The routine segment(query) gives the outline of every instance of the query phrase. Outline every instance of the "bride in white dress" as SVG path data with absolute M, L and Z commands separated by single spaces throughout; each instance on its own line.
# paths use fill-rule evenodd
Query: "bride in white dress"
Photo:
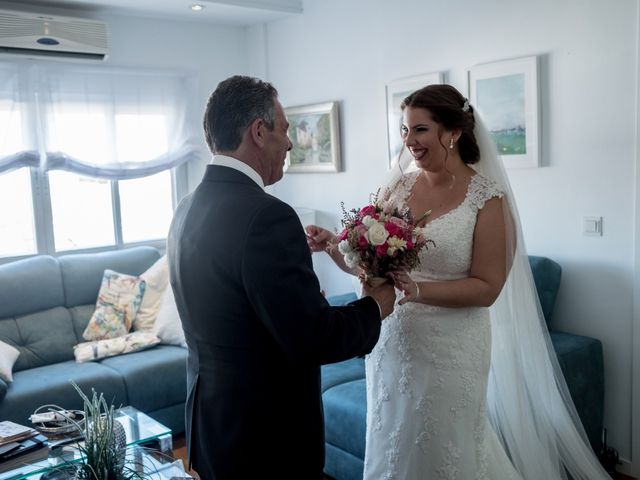
M 402 292 L 393 314 L 383 322 L 379 342 L 366 359 L 367 405 L 366 446 L 364 480 L 509 479 L 540 480 L 579 479 L 609 479 L 590 449 L 553 351 L 537 299 L 509 182 L 487 132 L 473 108 L 455 88 L 447 85 L 430 85 L 404 99 L 402 135 L 408 155 L 403 156 L 387 183 L 385 201 L 420 218 L 425 211 L 431 210 L 425 225 L 425 236 L 436 244 L 420 254 L 421 266 L 410 273 L 396 272 L 396 287 Z M 353 275 L 336 249 L 326 249 L 336 241 L 333 233 L 312 225 L 306 229 L 312 251 L 327 251 L 339 267 Z

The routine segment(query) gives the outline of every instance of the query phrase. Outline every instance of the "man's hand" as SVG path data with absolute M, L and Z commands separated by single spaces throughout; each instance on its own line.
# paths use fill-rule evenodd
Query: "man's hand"
M 308 225 L 305 229 L 308 244 L 312 252 L 321 252 L 326 250 L 335 240 L 335 235 L 330 231 L 315 225 Z
M 381 312 L 381 319 L 384 319 L 393 312 L 396 296 L 394 287 L 392 283 L 387 282 L 382 285 L 377 287 L 371 287 L 363 283 L 363 296 L 371 296 L 376 301 L 380 308 Z

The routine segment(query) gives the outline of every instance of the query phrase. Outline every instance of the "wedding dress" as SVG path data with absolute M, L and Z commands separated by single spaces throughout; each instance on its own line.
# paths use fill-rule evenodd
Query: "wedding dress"
M 535 289 L 514 200 L 506 174 L 488 132 L 476 112 L 475 134 L 480 150 L 481 162 L 472 166 L 477 172 L 471 179 L 464 201 L 451 211 L 426 223 L 425 233 L 436 245 L 420 253 L 421 266 L 410 274 L 417 281 L 443 281 L 468 276 L 476 217 L 486 201 L 494 197 L 503 198 L 506 229 L 508 278 L 493 307 L 446 308 L 411 302 L 396 306 L 392 315 L 383 322 L 379 342 L 366 359 L 367 401 L 366 446 L 364 480 L 474 479 L 575 480 L 609 480 L 590 447 L 569 393 L 551 343 Z M 403 209 L 418 173 L 410 155 L 402 156 L 384 185 L 391 187 L 388 201 Z
M 447 308 L 411 302 L 397 306 L 391 316 L 383 322 L 379 341 L 366 360 L 368 406 L 365 469 L 365 479 L 467 479 L 484 478 L 509 480 L 520 478 L 504 451 L 487 419 L 486 396 L 491 356 L 491 329 L 488 309 L 483 307 Z M 503 195 L 496 185 L 477 173 L 471 179 L 464 201 L 451 211 L 430 221 L 425 228 L 425 236 L 436 245 L 420 252 L 420 268 L 412 272 L 412 278 L 418 282 L 452 280 L 467 277 L 471 265 L 472 243 L 477 213 L 490 198 Z M 402 209 L 420 172 L 416 171 L 403 176 L 393 191 L 388 202 Z

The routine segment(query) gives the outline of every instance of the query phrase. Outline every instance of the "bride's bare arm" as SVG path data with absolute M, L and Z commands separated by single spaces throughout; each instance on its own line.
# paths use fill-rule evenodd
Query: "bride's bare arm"
M 478 214 L 473 240 L 472 261 L 469 276 L 462 279 L 447 281 L 414 283 L 406 273 L 396 274 L 396 285 L 405 292 L 405 296 L 399 303 L 411 301 L 437 306 L 450 307 L 491 306 L 498 296 L 506 280 L 507 272 L 511 262 L 512 253 L 507 254 L 505 235 L 507 228 L 503 208 L 507 208 L 503 200 L 499 198 L 493 198 L 488 200 Z
M 337 244 L 337 236 L 328 230 L 315 225 L 310 225 L 305 228 L 307 238 L 307 242 L 312 252 L 326 252 L 340 269 L 350 274 L 357 276 L 358 272 L 354 269 L 348 267 L 345 262 L 342 254 L 338 251 Z

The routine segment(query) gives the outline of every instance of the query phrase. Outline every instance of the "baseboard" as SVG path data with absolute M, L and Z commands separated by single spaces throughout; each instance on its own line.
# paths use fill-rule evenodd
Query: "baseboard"
M 630 460 L 624 458 L 620 458 L 619 461 L 620 463 L 617 465 L 616 470 L 618 472 L 628 476 L 632 476 L 633 472 L 632 463 Z M 636 477 L 631 477 L 634 478 Z

